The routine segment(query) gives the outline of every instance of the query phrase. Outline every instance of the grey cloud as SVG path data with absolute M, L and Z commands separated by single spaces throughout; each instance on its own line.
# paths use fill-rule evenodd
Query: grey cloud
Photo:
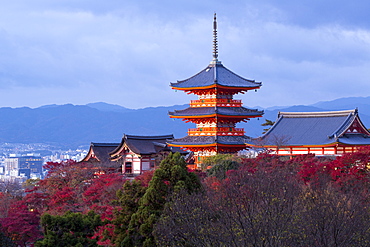
M 175 93 L 168 86 L 169 82 L 188 78 L 203 69 L 211 59 L 212 45 L 212 13 L 217 10 L 219 21 L 219 36 L 220 58 L 226 66 L 242 76 L 264 82 L 263 88 L 258 92 L 244 96 L 248 105 L 302 104 L 332 98 L 358 94 L 358 86 L 363 87 L 362 93 L 369 89 L 365 79 L 368 75 L 367 69 L 370 53 L 369 49 L 370 35 L 364 24 L 354 28 L 350 26 L 358 23 L 357 18 L 347 13 L 337 20 L 331 13 L 326 19 L 315 12 L 322 6 L 314 3 L 300 6 L 290 1 L 291 5 L 274 1 L 231 1 L 164 1 L 160 3 L 128 1 L 44 1 L 9 3 L 0 12 L 0 87 L 8 89 L 7 93 L 20 94 L 27 95 L 27 90 L 34 92 L 35 98 L 29 95 L 30 101 L 46 104 L 53 100 L 69 103 L 85 103 L 97 101 L 105 101 L 129 107 L 180 104 L 188 102 L 189 96 L 180 92 Z M 344 10 L 339 5 L 331 8 L 324 6 L 322 14 L 332 11 L 340 13 Z M 321 89 L 321 91 L 301 94 L 307 85 Z M 307 20 L 309 15 L 316 20 L 311 23 Z M 0 99 L 0 106 L 9 103 Z M 41 90 L 44 98 L 40 99 L 38 90 Z M 348 86 L 349 79 L 355 82 Z M 54 92 L 62 94 L 55 97 Z

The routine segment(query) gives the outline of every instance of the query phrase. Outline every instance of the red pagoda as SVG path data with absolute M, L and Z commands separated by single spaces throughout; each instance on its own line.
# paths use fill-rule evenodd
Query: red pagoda
M 234 94 L 244 93 L 250 90 L 256 90 L 260 88 L 262 83 L 246 79 L 234 73 L 222 65 L 218 58 L 217 29 L 216 15 L 215 13 L 213 25 L 213 59 L 208 66 L 197 74 L 185 80 L 170 84 L 172 89 L 185 91 L 185 93 L 198 95 L 198 100 L 191 100 L 189 108 L 182 110 L 176 110 L 173 112 L 169 112 L 170 118 L 179 118 L 186 122 L 191 122 L 196 124 L 196 128 L 188 130 L 188 136 L 171 141 L 169 145 L 175 147 L 181 147 L 194 153 L 195 162 L 195 166 L 199 168 L 202 158 L 220 153 L 235 153 L 246 148 L 246 143 L 250 138 L 246 136 L 243 128 L 236 128 L 236 124 L 242 121 L 246 122 L 251 118 L 261 117 L 264 112 L 254 109 L 249 109 L 242 106 L 242 101 L 233 99 Z

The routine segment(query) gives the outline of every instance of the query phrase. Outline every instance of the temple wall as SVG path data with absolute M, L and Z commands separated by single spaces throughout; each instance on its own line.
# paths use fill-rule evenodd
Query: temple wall
M 139 159 L 137 161 L 136 159 L 134 163 L 133 164 L 133 173 L 136 174 L 140 174 L 141 170 L 140 167 L 141 169 L 141 163 Z
M 357 150 L 357 147 L 316 147 L 314 148 L 279 148 L 278 152 L 276 148 L 269 149 L 272 151 L 271 154 L 286 155 L 300 155 L 305 154 L 326 155 L 335 155 L 347 153 L 351 153 Z
M 148 161 L 142 161 L 142 169 L 143 171 L 150 170 L 150 162 Z

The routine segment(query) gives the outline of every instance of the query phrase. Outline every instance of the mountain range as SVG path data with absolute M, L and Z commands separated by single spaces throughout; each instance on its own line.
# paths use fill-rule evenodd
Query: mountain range
M 74 105 L 70 104 L 62 105 L 47 105 L 36 108 L 30 108 L 26 107 L 18 108 L 2 107 L 0 111 L 0 142 L 27 143 L 41 143 L 58 144 L 73 148 L 81 145 L 86 146 L 93 142 L 120 142 L 123 134 L 140 135 L 153 135 L 174 134 L 177 138 L 185 136 L 188 128 L 193 128 L 194 124 L 172 119 L 168 115 L 168 111 L 183 109 L 189 105 L 180 105 L 157 107 L 151 107 L 140 109 L 131 109 L 116 105 L 101 102 L 84 105 Z M 247 135 L 256 137 L 261 135 L 263 127 L 261 125 L 267 119 L 275 121 L 279 111 L 292 111 L 296 112 L 340 110 L 359 109 L 360 117 L 366 126 L 370 127 L 370 97 L 350 97 L 348 98 L 342 98 L 330 101 L 323 101 L 311 105 L 277 106 L 269 107 L 264 109 L 261 107 L 250 107 L 253 108 L 263 109 L 265 113 L 261 119 L 252 119 L 247 123 L 241 123 L 236 126 L 245 129 Z

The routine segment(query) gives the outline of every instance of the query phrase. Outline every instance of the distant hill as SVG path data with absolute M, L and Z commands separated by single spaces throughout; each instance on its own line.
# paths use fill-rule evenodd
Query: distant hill
M 29 143 L 41 143 L 60 144 L 65 146 L 76 147 L 80 145 L 89 145 L 90 142 L 120 142 L 124 133 L 138 135 L 152 135 L 173 134 L 178 138 L 185 136 L 188 128 L 196 126 L 190 123 L 185 123 L 181 120 L 169 118 L 168 111 L 185 108 L 189 105 L 180 105 L 164 107 L 151 107 L 140 109 L 130 109 L 120 106 L 99 102 L 85 105 L 74 105 L 70 104 L 62 105 L 48 105 L 33 109 L 28 107 L 16 108 L 12 108 L 6 107 L 0 108 L 0 142 Z M 271 107 L 267 108 L 263 117 L 259 119 L 252 119 L 247 123 L 240 123 L 238 126 L 246 129 L 246 135 L 255 137 L 260 136 L 263 128 L 261 125 L 267 119 L 275 121 L 279 111 L 316 111 L 345 110 L 359 108 L 360 116 L 365 125 L 370 127 L 370 97 L 353 97 L 351 98 L 343 98 L 331 101 L 321 102 L 309 106 Z
M 98 102 L 94 103 L 90 103 L 86 105 L 92 108 L 102 111 L 107 111 L 118 112 L 125 113 L 135 111 L 135 110 L 123 107 L 119 105 L 105 103 L 103 102 Z
M 175 110 L 175 106 L 169 107 L 163 107 L 147 108 L 136 110 L 128 109 L 126 112 L 123 108 L 121 112 L 117 111 L 118 107 L 113 104 L 111 110 L 107 104 L 104 110 L 100 110 L 86 105 L 74 105 L 69 104 L 65 105 L 40 107 L 33 109 L 25 107 L 21 108 L 0 108 L 0 142 L 31 143 L 58 143 L 72 146 L 85 145 L 91 142 L 120 142 L 124 133 L 142 135 L 154 135 L 169 134 L 173 133 L 179 137 L 186 132 L 190 125 L 184 123 L 180 120 L 173 120 L 168 117 L 168 110 Z M 183 106 L 177 106 L 177 109 Z

